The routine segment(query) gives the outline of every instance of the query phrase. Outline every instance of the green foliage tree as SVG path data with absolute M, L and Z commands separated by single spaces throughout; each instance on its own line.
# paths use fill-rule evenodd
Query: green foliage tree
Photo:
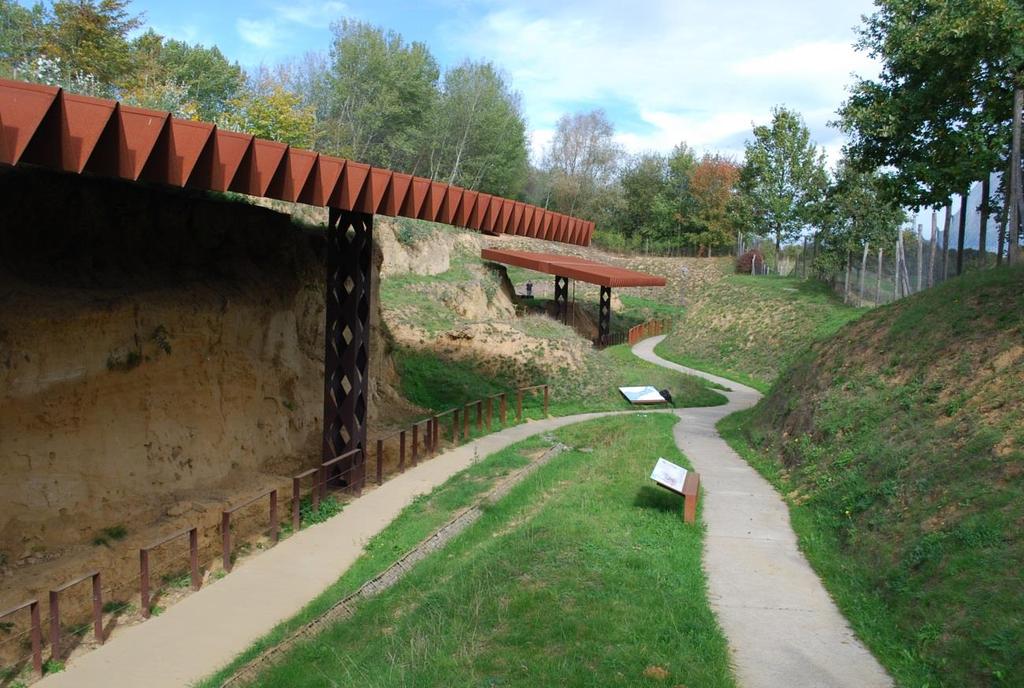
M 224 112 L 229 101 L 240 94 L 245 84 L 245 76 L 240 66 L 227 60 L 217 47 L 206 47 L 199 44 L 191 45 L 181 41 L 164 38 L 151 29 L 132 40 L 133 63 L 136 67 L 135 77 L 125 90 L 135 92 L 145 92 L 165 84 L 174 84 L 184 89 L 185 99 L 194 106 L 196 116 L 200 119 L 213 120 Z
M 799 114 L 784 107 L 773 108 L 771 125 L 755 125 L 752 140 L 747 141 L 745 152 L 745 164 L 740 177 L 740 187 L 746 198 L 750 213 L 759 227 L 757 234 L 771 236 L 774 240 L 777 254 L 782 243 L 798 236 L 802 230 L 814 221 L 827 184 L 823 150 L 819 150 L 811 139 L 809 131 Z
M 129 80 L 134 70 L 130 44 L 128 38 L 129 33 L 142 25 L 142 18 L 129 12 L 129 0 L 59 0 L 53 3 L 41 51 L 51 58 L 57 58 L 70 70 L 94 76 L 100 83 L 118 86 Z
M 18 66 L 33 61 L 40 55 L 45 38 L 46 15 L 44 6 L 38 2 L 30 8 L 25 7 L 14 0 L 0 0 L 0 76 L 9 77 L 18 77 L 15 71 Z
M 886 190 L 887 179 L 877 171 L 863 172 L 844 159 L 837 168 L 834 180 L 830 185 L 822 209 L 822 228 L 819 234 L 819 251 L 816 258 L 817 268 L 825 274 L 833 274 L 847 264 L 851 255 L 862 255 L 862 251 L 870 245 L 878 248 L 891 247 L 895 244 L 899 228 L 906 220 L 906 213 L 894 202 Z
M 430 177 L 469 188 L 507 196 L 516 196 L 523 190 L 527 174 L 527 158 L 526 123 L 521 111 L 519 95 L 510 89 L 504 77 L 492 64 L 467 61 L 446 72 L 440 96 L 432 119 L 433 138 L 429 156 Z
M 218 125 L 299 147 L 307 148 L 313 145 L 315 126 L 315 114 L 313 108 L 302 104 L 302 99 L 268 74 L 262 73 L 250 82 L 240 95 L 228 102 L 226 110 L 218 120 Z
M 1012 132 L 1014 94 L 1024 86 L 1024 8 L 1018 0 L 935 0 L 923 3 L 913 0 L 876 0 L 877 11 L 865 19 L 857 46 L 880 61 L 882 68 L 879 78 L 858 80 L 840 111 L 841 125 L 851 138 L 847 153 L 863 170 L 887 166 L 894 170 L 889 191 L 902 204 L 913 206 L 937 206 L 996 169 L 1019 168 L 1008 164 L 1014 153 Z M 1019 184 L 1012 206 L 1020 208 Z
M 417 42 L 406 44 L 401 35 L 362 22 L 345 19 L 331 25 L 334 36 L 328 78 L 329 88 L 326 120 L 321 123 L 320 135 L 323 148 L 331 152 L 381 166 L 413 173 L 419 171 L 429 134 L 428 123 L 437 99 L 438 64 L 425 45 Z
M 659 241 L 672 233 L 677 223 L 674 217 L 673 196 L 669 182 L 669 163 L 665 156 L 655 153 L 638 155 L 630 161 L 622 171 L 619 180 L 622 189 L 624 204 L 621 215 L 620 230 L 626 238 Z

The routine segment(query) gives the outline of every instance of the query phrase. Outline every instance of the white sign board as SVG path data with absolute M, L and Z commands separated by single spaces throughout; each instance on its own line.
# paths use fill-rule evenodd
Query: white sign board
M 651 386 L 637 386 L 633 387 L 620 387 L 619 391 L 630 403 L 637 404 L 651 404 L 664 403 L 666 401 L 655 387 Z
M 650 477 L 653 480 L 678 493 L 682 493 L 687 474 L 686 469 L 668 461 L 663 458 L 659 458 Z

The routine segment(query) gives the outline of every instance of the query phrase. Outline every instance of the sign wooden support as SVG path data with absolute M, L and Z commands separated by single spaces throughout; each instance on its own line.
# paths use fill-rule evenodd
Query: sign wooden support
M 699 496 L 700 475 L 692 471 L 689 471 L 683 486 L 682 494 L 684 499 L 683 506 L 683 520 L 687 523 L 695 523 L 696 519 L 697 504 Z
M 699 474 L 672 463 L 660 457 L 650 477 L 658 485 L 670 491 L 683 497 L 683 520 L 687 523 L 695 523 L 696 519 L 697 504 L 699 496 L 700 478 Z

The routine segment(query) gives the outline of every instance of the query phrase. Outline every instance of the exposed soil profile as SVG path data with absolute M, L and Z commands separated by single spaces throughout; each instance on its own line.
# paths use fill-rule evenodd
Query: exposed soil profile
M 91 568 L 103 568 L 106 587 L 138 577 L 137 549 L 159 534 L 192 524 L 215 531 L 222 505 L 281 483 L 301 468 L 319 463 L 323 384 L 323 234 L 314 226 L 295 224 L 290 216 L 234 198 L 18 168 L 0 170 L 0 203 L 5 216 L 0 228 L 0 580 L 0 608 L 13 606 Z M 372 316 L 370 417 L 376 422 L 378 409 L 395 407 L 389 341 L 376 310 Z M 266 513 L 239 514 L 238 535 L 265 526 Z M 87 601 L 84 590 L 61 605 L 72 616 L 78 596 Z

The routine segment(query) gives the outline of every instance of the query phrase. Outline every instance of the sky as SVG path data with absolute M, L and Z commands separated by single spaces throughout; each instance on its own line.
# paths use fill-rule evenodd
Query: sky
M 418 0 L 179 0 L 175 1 L 133 0 L 132 10 L 145 13 L 146 23 L 165 36 L 216 46 L 247 69 L 329 49 L 331 22 L 346 16 L 398 31 L 408 40 L 425 42 L 444 70 L 468 58 L 491 61 L 506 72 L 514 89 L 521 93 L 535 158 L 540 158 L 558 119 L 564 113 L 603 108 L 616 127 L 618 140 L 629 152 L 668 151 L 682 140 L 701 152 L 723 153 L 739 159 L 753 124 L 768 123 L 772 106 L 783 104 L 802 113 L 815 139 L 834 163 L 842 145 L 841 133 L 829 128 L 853 75 L 874 76 L 878 69 L 868 57 L 852 48 L 861 15 L 871 12 L 871 0 L 716 0 L 561 0 Z

